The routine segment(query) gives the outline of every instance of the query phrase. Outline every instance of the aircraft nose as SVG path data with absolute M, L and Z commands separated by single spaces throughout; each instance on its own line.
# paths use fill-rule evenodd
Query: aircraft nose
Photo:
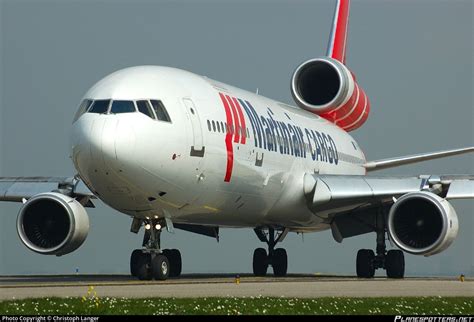
M 89 133 L 86 133 L 85 137 L 90 149 L 90 161 L 95 169 L 107 169 L 115 162 L 117 158 L 115 150 L 115 141 L 117 120 L 101 118 L 93 121 Z
M 97 117 L 80 123 L 75 125 L 75 130 L 73 136 L 73 160 L 79 172 L 89 174 L 106 171 L 114 167 L 117 163 L 117 157 L 115 145 L 117 134 L 118 120 L 104 117 Z

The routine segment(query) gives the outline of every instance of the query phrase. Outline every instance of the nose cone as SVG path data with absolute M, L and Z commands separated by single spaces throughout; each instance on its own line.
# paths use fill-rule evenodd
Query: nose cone
M 131 128 L 123 121 L 112 116 L 102 115 L 95 115 L 91 116 L 87 115 L 79 119 L 73 126 L 72 149 L 72 157 L 76 168 L 83 178 L 85 179 L 96 188 L 109 181 L 107 177 L 113 172 L 117 172 L 126 166 L 134 152 L 135 142 L 135 137 Z

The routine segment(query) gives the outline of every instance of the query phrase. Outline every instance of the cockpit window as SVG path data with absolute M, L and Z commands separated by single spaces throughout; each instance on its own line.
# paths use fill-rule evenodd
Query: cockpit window
M 109 105 L 110 105 L 110 100 L 95 100 L 88 112 L 90 113 L 94 113 L 103 114 L 107 113 Z
M 139 113 L 140 112 L 148 116 L 153 119 L 155 118 L 149 102 L 146 100 L 141 100 L 136 102 Z
M 171 122 L 171 120 L 163 104 L 160 100 L 152 100 L 150 101 L 152 105 L 158 119 L 159 120 L 167 122 Z
M 92 103 L 93 101 L 89 99 L 84 99 L 81 104 L 74 118 L 73 122 L 75 122 L 81 116 L 85 113 Z
M 133 101 L 118 100 L 114 100 L 112 103 L 111 112 L 112 114 L 127 113 L 136 112 L 136 110 Z

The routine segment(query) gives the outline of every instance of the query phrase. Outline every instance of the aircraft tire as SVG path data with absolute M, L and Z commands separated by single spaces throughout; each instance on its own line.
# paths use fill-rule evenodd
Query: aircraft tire
M 264 276 L 267 274 L 268 264 L 268 257 L 265 249 L 263 248 L 258 248 L 254 250 L 253 259 L 253 272 L 255 276 Z
M 356 263 L 356 268 L 357 276 L 361 278 L 373 278 L 375 273 L 374 261 L 375 257 L 373 250 L 367 249 L 360 249 L 357 254 Z
M 170 271 L 170 266 L 168 258 L 164 255 L 162 254 L 158 254 L 153 258 L 151 263 L 152 268 L 153 276 L 156 280 L 165 280 L 168 278 Z
M 131 276 L 137 277 L 138 265 L 138 259 L 140 255 L 141 257 L 142 252 L 143 251 L 139 249 L 135 249 L 132 253 L 130 259 L 130 268 Z
M 165 255 L 168 259 L 170 266 L 169 277 L 177 277 L 181 275 L 182 269 L 182 260 L 181 255 L 179 250 L 175 249 L 167 249 L 163 250 L 163 255 Z
M 137 258 L 137 276 L 139 280 L 151 280 L 152 278 L 151 259 L 151 255 L 148 253 L 141 253 Z
M 287 254 L 286 250 L 282 248 L 279 248 L 274 250 L 272 260 L 272 265 L 273 271 L 275 276 L 280 277 L 286 276 L 287 272 L 288 262 Z
M 388 278 L 403 278 L 404 276 L 405 268 L 404 253 L 400 250 L 389 250 L 385 258 L 385 263 L 386 273 Z

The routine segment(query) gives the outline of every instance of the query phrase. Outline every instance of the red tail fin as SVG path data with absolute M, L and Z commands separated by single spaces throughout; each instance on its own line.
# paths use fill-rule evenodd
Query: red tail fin
M 328 47 L 327 56 L 338 60 L 344 64 L 345 64 L 346 48 L 349 18 L 350 0 L 337 0 L 336 8 L 333 21 L 333 25 L 329 41 Z

